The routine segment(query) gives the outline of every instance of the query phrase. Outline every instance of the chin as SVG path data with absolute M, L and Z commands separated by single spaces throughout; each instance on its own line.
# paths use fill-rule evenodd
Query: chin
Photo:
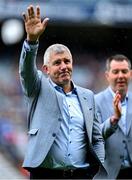
M 118 90 L 121 94 L 122 93 L 126 91 L 126 88 L 118 88 Z
M 59 83 L 64 84 L 66 84 L 70 82 L 70 79 L 64 79 Z

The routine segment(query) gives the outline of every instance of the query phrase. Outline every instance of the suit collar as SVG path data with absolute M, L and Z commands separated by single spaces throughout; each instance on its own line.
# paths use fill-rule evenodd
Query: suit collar
M 127 135 L 132 127 L 132 112 L 131 108 L 132 98 L 132 94 L 130 93 L 128 93 L 128 104 L 126 116 L 127 126 Z
M 49 81 L 52 86 L 58 91 L 65 94 L 65 91 L 64 93 L 63 88 L 55 83 L 49 78 Z M 71 81 L 72 91 L 69 93 L 77 94 L 77 88 L 73 81 Z
M 115 93 L 110 86 L 108 88 L 114 99 L 115 96 Z M 128 97 L 128 93 L 127 91 L 125 98 L 127 101 Z
M 77 93 L 78 97 L 82 110 L 83 114 L 86 127 L 87 132 L 90 142 L 92 141 L 92 131 L 93 119 L 91 117 L 91 111 L 93 111 L 93 103 L 92 105 L 90 99 L 88 99 L 88 95 L 84 92 L 86 91 L 81 90 L 83 89 L 81 88 L 77 86 L 76 85 L 77 89 Z

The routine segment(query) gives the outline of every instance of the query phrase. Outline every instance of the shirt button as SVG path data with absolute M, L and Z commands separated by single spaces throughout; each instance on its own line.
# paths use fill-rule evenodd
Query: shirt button
M 72 131 L 72 129 L 69 130 Z
M 71 142 L 72 141 L 68 142 L 71 143 Z
M 70 154 L 69 152 L 68 156 L 72 155 Z
M 56 133 L 53 133 L 52 136 L 55 137 L 56 135 Z

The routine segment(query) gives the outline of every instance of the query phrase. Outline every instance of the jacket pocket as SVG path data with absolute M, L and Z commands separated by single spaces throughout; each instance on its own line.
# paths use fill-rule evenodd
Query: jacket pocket
M 37 134 L 39 129 L 35 128 L 37 129 L 32 129 L 28 131 L 28 134 L 31 135 L 36 135 Z

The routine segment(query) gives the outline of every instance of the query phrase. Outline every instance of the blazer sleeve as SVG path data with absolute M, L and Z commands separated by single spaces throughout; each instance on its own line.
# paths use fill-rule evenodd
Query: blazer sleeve
M 36 58 L 38 49 L 38 44 L 34 45 L 29 45 L 25 40 L 22 47 L 21 56 L 20 54 L 19 71 L 20 79 L 23 91 L 26 96 L 31 97 L 29 96 L 33 96 L 39 91 L 40 85 L 40 78 L 42 73 L 37 70 L 36 62 Z
M 106 139 L 110 137 L 114 132 L 115 134 L 116 129 L 118 128 L 118 124 L 112 125 L 110 122 L 110 117 L 109 117 L 105 119 L 103 118 L 106 116 L 103 116 L 103 113 L 106 113 L 104 112 L 105 110 L 104 108 L 103 110 L 99 107 L 102 106 L 102 102 L 98 102 L 96 98 L 95 99 L 96 105 L 95 110 L 96 108 L 96 114 L 98 121 L 99 121 L 102 134 L 103 138 Z
M 103 165 L 104 163 L 105 154 L 104 145 L 104 140 L 102 136 L 100 125 L 99 121 L 95 113 L 95 112 L 94 110 L 94 114 L 93 129 L 93 134 L 92 138 L 93 148 L 100 160 Z

